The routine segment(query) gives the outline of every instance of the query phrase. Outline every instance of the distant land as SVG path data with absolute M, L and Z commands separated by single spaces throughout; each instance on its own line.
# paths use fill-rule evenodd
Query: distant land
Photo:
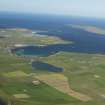
M 80 29 L 93 33 L 105 35 L 105 29 L 103 28 L 102 28 L 95 26 L 83 25 L 77 25 L 73 24 L 69 24 L 66 26 L 71 26 L 69 27 Z

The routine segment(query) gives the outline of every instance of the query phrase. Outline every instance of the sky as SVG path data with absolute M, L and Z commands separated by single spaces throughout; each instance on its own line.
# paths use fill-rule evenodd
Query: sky
M 34 14 L 38 13 L 41 14 L 41 13 L 46 14 L 53 14 L 64 15 L 77 16 L 81 16 L 96 17 L 100 17 L 105 18 L 105 0 L 0 0 L 0 11 L 18 12 L 31 13 L 36 13 Z

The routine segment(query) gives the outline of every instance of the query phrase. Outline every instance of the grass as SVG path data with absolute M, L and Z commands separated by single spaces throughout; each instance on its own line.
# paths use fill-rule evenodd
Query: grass
M 34 43 L 46 45 L 51 44 L 55 44 L 55 42 L 59 43 L 66 42 L 58 38 L 50 37 L 46 36 L 42 41 L 42 37 L 35 36 L 34 38 L 32 37 L 27 37 L 21 36 L 25 34 L 24 33 L 11 30 L 5 30 L 5 33 L 3 34 L 8 34 L 9 36 L 8 38 L 0 39 L 0 97 L 5 98 L 6 101 L 8 102 L 12 102 L 19 105 L 25 105 L 29 103 L 29 105 L 35 105 L 35 103 L 40 104 L 38 105 L 44 104 L 46 105 L 50 103 L 50 105 L 57 104 L 63 104 L 77 101 L 77 100 L 65 94 L 58 91 L 52 87 L 49 86 L 43 83 L 40 84 L 42 85 L 37 86 L 35 86 L 31 83 L 36 79 L 30 76 L 27 76 L 27 74 L 35 74 L 35 72 L 32 69 L 30 62 L 30 60 L 12 55 L 8 52 L 7 48 L 10 47 L 15 44 L 18 43 L 32 44 Z M 28 99 L 19 99 L 13 96 L 17 94 L 17 95 L 22 94 L 26 94 L 30 96 Z M 38 69 L 37 71 L 36 73 L 38 73 Z M 48 41 L 49 39 L 49 43 Z
M 10 35 L 10 37 L 2 39 L 0 39 L 0 98 L 2 98 L 6 101 L 15 103 L 15 105 L 62 105 L 101 105 L 105 105 L 105 100 L 103 96 L 105 95 L 105 57 L 104 55 L 94 54 L 82 54 L 78 53 L 60 52 L 54 55 L 53 55 L 46 57 L 41 57 L 37 59 L 40 61 L 44 61 L 42 62 L 48 63 L 55 66 L 64 68 L 64 72 L 62 72 L 63 77 L 61 76 L 57 76 L 62 80 L 65 76 L 68 80 L 68 84 L 73 90 L 83 94 L 89 96 L 93 99 L 91 101 L 85 102 L 80 101 L 66 94 L 59 91 L 52 86 L 42 81 L 40 85 L 36 86 L 32 84 L 32 81 L 37 80 L 33 75 L 39 75 L 49 74 L 49 72 L 43 72 L 40 70 L 33 70 L 30 63 L 30 58 L 23 58 L 12 55 L 8 52 L 7 47 L 12 47 L 10 46 L 18 43 L 25 44 L 37 44 L 42 45 L 55 44 L 55 42 L 53 43 L 52 39 L 57 41 L 59 38 L 57 39 L 49 37 L 47 37 L 43 42 L 43 37 L 38 38 L 34 39 L 32 35 L 31 38 L 27 37 L 23 38 L 25 34 L 30 34 L 30 32 L 27 33 L 22 31 L 10 30 L 6 30 L 4 34 L 6 34 Z M 17 99 L 17 98 L 13 96 L 17 94 L 26 94 L 30 96 L 28 99 Z M 99 78 L 96 78 L 95 75 L 99 75 Z M 62 43 L 61 39 L 60 39 L 60 43 Z M 48 43 L 47 39 L 48 40 L 50 41 Z M 25 75 L 30 74 L 27 76 Z M 37 37 L 39 36 L 34 36 Z
M 1 88 L 4 92 L 13 97 L 10 98 L 14 97 L 14 94 L 27 94 L 31 97 L 27 99 L 24 101 L 28 101 L 32 102 L 30 101 L 34 102 L 32 101 L 43 103 L 49 103 L 53 104 L 56 103 L 60 104 L 63 103 L 61 104 L 65 103 L 69 103 L 70 101 L 74 101 L 75 99 L 74 100 L 71 96 L 71 98 L 65 94 L 63 94 L 60 92 L 51 87 L 47 86 L 49 85 L 43 84 L 43 83 L 38 86 L 35 86 L 31 83 L 27 81 L 23 82 L 14 80 L 15 81 L 11 80 L 13 81 L 8 81 L 8 82 L 3 84 Z M 22 101 L 21 98 L 20 101 Z M 26 90 L 25 92 L 23 91 Z
M 90 105 L 93 101 L 93 103 L 97 103 L 92 105 L 100 105 L 100 101 L 102 105 L 104 105 L 105 104 L 104 100 L 105 99 L 101 97 L 100 94 L 105 94 L 104 92 L 105 90 L 105 82 L 104 84 L 105 79 L 104 76 L 105 78 L 105 57 L 104 55 L 92 54 L 87 54 L 71 53 L 65 52 L 60 52 L 60 53 L 44 58 L 39 59 L 42 60 L 44 62 L 51 64 L 55 66 L 64 68 L 64 75 L 68 77 L 69 83 L 72 89 L 79 92 L 87 95 L 93 98 L 93 99 L 91 103 L 90 101 L 89 104 Z M 98 75 L 101 77 L 99 78 L 95 78 L 94 75 Z M 83 105 L 87 105 L 87 103 L 84 103 Z M 83 104 L 81 102 L 81 105 Z
M 3 76 L 10 78 L 17 77 L 25 77 L 29 75 L 22 71 L 15 71 L 13 72 L 4 73 Z
M 73 97 L 84 102 L 86 102 L 92 100 L 92 98 L 88 96 L 81 93 L 75 91 L 70 88 L 72 87 L 70 87 L 68 82 L 68 78 L 62 74 L 53 73 L 51 74 L 41 75 L 35 76 L 36 78 L 42 81 L 50 86 L 51 86 L 60 91 L 63 93 L 69 94 L 68 95 Z

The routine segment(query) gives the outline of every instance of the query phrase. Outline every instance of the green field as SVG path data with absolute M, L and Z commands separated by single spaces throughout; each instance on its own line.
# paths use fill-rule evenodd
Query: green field
M 2 35 L 2 32 L 5 37 L 0 39 L 0 99 L 4 100 L 12 105 L 105 105 L 105 55 L 93 54 L 72 53 L 68 52 L 60 52 L 56 54 L 47 57 L 43 57 L 37 58 L 38 60 L 58 67 L 62 67 L 65 71 L 61 73 L 56 73 L 54 74 L 47 71 L 45 72 L 41 72 L 41 70 L 33 70 L 33 69 L 30 62 L 30 58 L 19 57 L 14 54 L 12 54 L 7 50 L 11 48 L 16 44 L 31 44 L 44 45 L 55 44 L 55 42 L 62 44 L 72 43 L 73 42 L 68 42 L 58 38 L 46 36 L 44 37 L 30 35 L 31 34 L 33 34 L 29 31 L 18 30 L 20 29 L 16 30 L 5 30 L 5 32 L 0 31 L 0 35 Z M 67 77 L 67 82 L 68 86 L 72 89 L 74 93 L 77 92 L 80 94 L 84 95 L 84 100 L 86 95 L 87 96 L 91 99 L 90 100 L 84 101 L 80 99 L 76 96 L 68 94 L 64 91 L 68 89 L 67 88 L 63 90 L 63 86 L 65 85 L 64 80 L 65 82 Z M 38 81 L 41 82 L 37 85 L 33 84 L 33 81 Z M 51 77 L 53 77 L 56 79 L 51 79 Z M 54 83 L 51 81 L 55 81 Z M 28 36 L 29 33 L 30 36 Z M 57 83 L 59 82 L 60 84 Z

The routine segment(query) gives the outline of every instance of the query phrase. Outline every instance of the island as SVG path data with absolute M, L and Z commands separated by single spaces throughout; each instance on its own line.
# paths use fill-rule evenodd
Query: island
M 81 29 L 88 32 L 95 33 L 101 35 L 105 35 L 105 29 L 103 28 L 101 28 L 96 26 L 86 25 L 82 25 L 72 24 L 68 24 L 65 26 L 69 26 L 73 28 Z

